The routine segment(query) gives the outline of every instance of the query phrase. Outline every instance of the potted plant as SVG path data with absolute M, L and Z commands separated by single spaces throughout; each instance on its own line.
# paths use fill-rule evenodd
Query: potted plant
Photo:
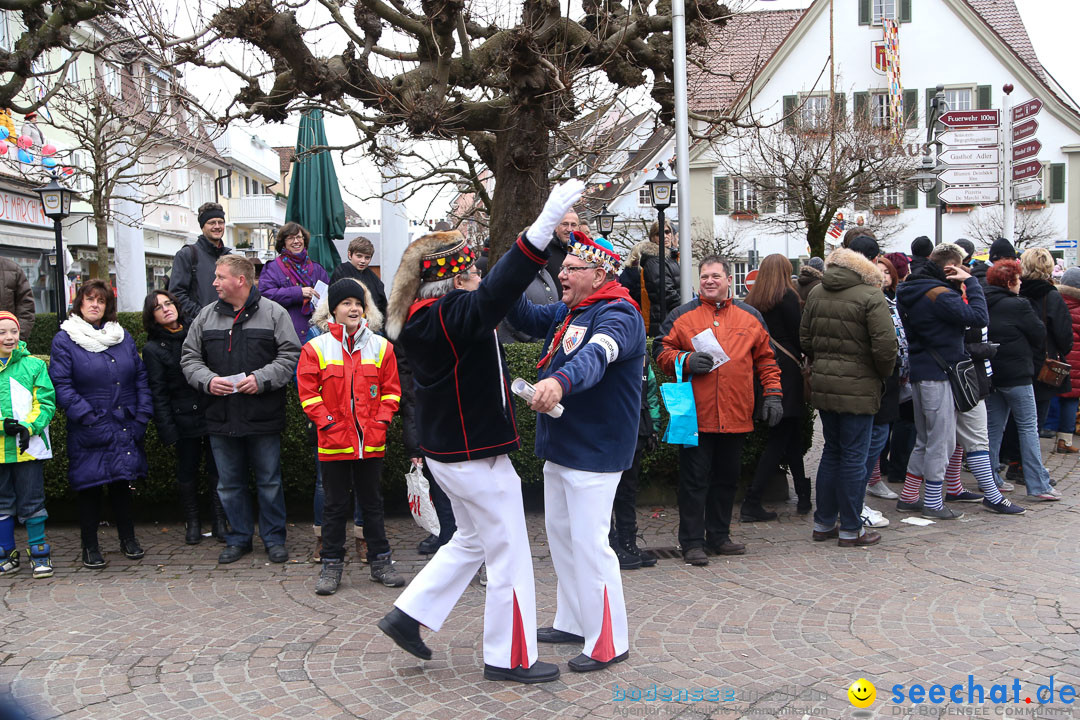
M 742 210 L 736 210 L 731 213 L 730 217 L 734 220 L 740 221 L 751 220 L 755 220 L 758 214 L 757 211 L 749 209 L 744 209 Z
M 971 204 L 945 204 L 945 211 L 948 213 L 968 213 L 975 209 L 977 205 Z
M 900 214 L 902 209 L 899 205 L 893 204 L 886 205 L 877 205 L 872 208 L 872 212 L 877 216 L 892 216 Z

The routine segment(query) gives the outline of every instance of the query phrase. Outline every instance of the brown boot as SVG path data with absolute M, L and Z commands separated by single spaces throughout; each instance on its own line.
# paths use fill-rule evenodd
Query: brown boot
M 1061 454 L 1071 454 L 1080 452 L 1080 449 L 1079 449 L 1068 443 L 1063 439 L 1059 437 L 1057 443 L 1055 452 Z

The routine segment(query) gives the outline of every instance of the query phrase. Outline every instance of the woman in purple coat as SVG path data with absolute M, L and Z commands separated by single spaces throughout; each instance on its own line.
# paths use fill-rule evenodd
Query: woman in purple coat
M 103 281 L 95 279 L 83 284 L 74 300 L 68 317 L 53 340 L 49 373 L 56 391 L 57 404 L 66 412 L 68 471 L 69 481 L 79 498 L 83 566 L 94 569 L 105 567 L 106 563 L 99 548 L 97 534 L 102 499 L 106 486 L 123 554 L 130 559 L 140 559 L 144 553 L 136 538 L 131 512 L 131 485 L 137 479 L 146 477 L 148 468 L 142 441 L 154 410 L 146 371 L 132 338 L 116 321 L 116 300 L 111 288 Z
M 310 240 L 310 233 L 296 222 L 288 222 L 280 228 L 276 236 L 276 249 L 279 254 L 277 258 L 264 266 L 258 282 L 260 292 L 282 306 L 288 311 L 298 338 L 306 338 L 311 317 L 319 299 L 313 288 L 319 280 L 329 285 L 329 277 L 324 267 L 308 259 L 307 250 Z

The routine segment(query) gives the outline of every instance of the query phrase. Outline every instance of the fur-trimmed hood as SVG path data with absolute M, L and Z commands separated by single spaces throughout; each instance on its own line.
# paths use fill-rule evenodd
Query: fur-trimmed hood
M 823 276 L 822 272 L 808 265 L 802 265 L 800 268 L 797 281 L 801 285 L 809 285 L 815 282 L 822 280 Z
M 625 266 L 635 266 L 639 264 L 643 256 L 660 256 L 660 251 L 658 243 L 646 240 L 635 244 L 623 262 Z
M 415 240 L 406 248 L 397 269 L 387 305 L 386 334 L 391 341 L 396 340 L 407 319 L 409 309 L 416 299 L 421 282 L 421 263 L 425 255 L 431 255 L 442 249 L 461 242 L 462 236 L 458 231 L 446 231 L 427 234 Z
M 368 327 L 374 332 L 378 333 L 382 329 L 384 319 L 382 314 L 375 303 L 370 290 L 360 281 L 354 278 L 343 278 L 347 280 L 351 280 L 361 286 L 363 294 L 364 312 Z M 330 319 L 330 314 L 328 304 L 328 298 L 321 298 L 312 315 L 310 323 L 324 333 L 328 331 L 328 323 Z
M 1070 298 L 1075 301 L 1080 302 L 1080 288 L 1076 288 L 1062 284 L 1056 286 L 1061 295 L 1066 298 Z
M 825 270 L 822 281 L 824 286 L 830 290 L 840 290 L 861 283 L 877 288 L 883 288 L 886 282 L 885 274 L 876 264 L 861 254 L 846 248 L 838 248 L 828 255 L 825 261 Z

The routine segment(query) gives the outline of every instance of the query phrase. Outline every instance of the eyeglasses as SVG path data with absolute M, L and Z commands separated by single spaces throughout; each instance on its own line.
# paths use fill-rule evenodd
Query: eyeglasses
M 154 307 L 154 311 L 157 311 L 175 307 L 174 303 L 168 300 L 162 302 Z
M 473 266 L 464 274 L 478 277 L 482 277 L 482 273 L 480 269 L 474 266 Z
M 565 273 L 569 275 L 576 271 L 596 269 L 597 265 L 573 266 L 565 266 L 565 265 L 560 268 L 559 274 Z

